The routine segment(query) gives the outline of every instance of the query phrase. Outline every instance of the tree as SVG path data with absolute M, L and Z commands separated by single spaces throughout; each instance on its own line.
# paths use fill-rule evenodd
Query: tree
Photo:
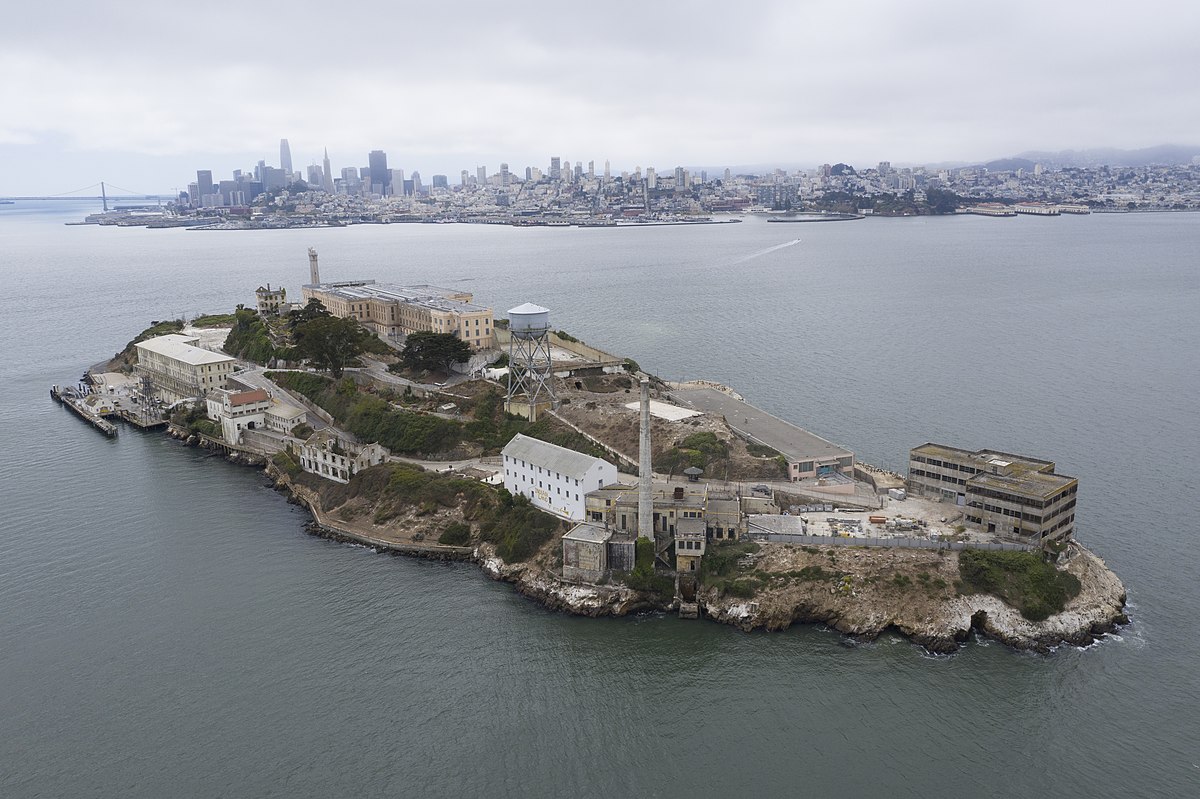
M 294 330 L 297 353 L 308 360 L 316 368 L 327 371 L 335 378 L 341 377 L 345 367 L 356 363 L 357 357 L 363 353 L 371 335 L 353 319 L 327 316 L 320 316 L 298 325 Z
M 468 361 L 472 354 L 470 346 L 453 334 L 418 331 L 408 336 L 400 356 L 402 363 L 410 369 L 432 371 L 441 369 L 448 370 L 453 363 L 460 363 Z
M 288 325 L 290 329 L 295 330 L 303 324 L 314 320 L 318 318 L 331 316 L 331 314 L 319 299 L 313 298 L 302 308 L 288 312 Z

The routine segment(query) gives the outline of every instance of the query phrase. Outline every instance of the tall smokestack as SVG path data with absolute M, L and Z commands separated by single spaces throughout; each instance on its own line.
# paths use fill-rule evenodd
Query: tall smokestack
M 639 473 L 638 532 L 639 537 L 654 540 L 653 522 L 653 515 L 651 466 L 650 399 L 650 387 L 648 378 L 643 374 L 640 381 L 640 418 Z
M 318 265 L 318 256 L 316 250 L 310 247 L 308 251 L 310 262 L 310 285 L 318 285 L 320 281 Z

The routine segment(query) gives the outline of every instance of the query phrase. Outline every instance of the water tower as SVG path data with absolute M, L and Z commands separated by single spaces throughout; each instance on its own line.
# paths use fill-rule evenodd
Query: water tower
M 530 302 L 508 311 L 510 339 L 508 389 L 506 399 L 506 411 L 535 421 L 540 411 L 551 407 L 556 400 L 549 382 L 551 371 L 551 355 L 549 339 L 549 310 Z

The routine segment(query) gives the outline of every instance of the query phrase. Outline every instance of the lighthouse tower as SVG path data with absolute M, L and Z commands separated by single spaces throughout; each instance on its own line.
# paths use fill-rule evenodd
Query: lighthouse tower
M 308 252 L 310 263 L 310 285 L 320 285 L 320 280 L 318 262 L 318 256 L 317 252 L 314 248 L 310 247 Z

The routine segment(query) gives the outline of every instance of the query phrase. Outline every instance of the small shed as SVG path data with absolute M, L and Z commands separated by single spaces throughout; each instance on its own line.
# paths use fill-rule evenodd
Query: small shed
M 613 533 L 601 525 L 583 521 L 570 530 L 562 539 L 563 562 L 562 573 L 564 579 L 581 582 L 596 583 L 604 576 L 608 569 L 607 545 Z

